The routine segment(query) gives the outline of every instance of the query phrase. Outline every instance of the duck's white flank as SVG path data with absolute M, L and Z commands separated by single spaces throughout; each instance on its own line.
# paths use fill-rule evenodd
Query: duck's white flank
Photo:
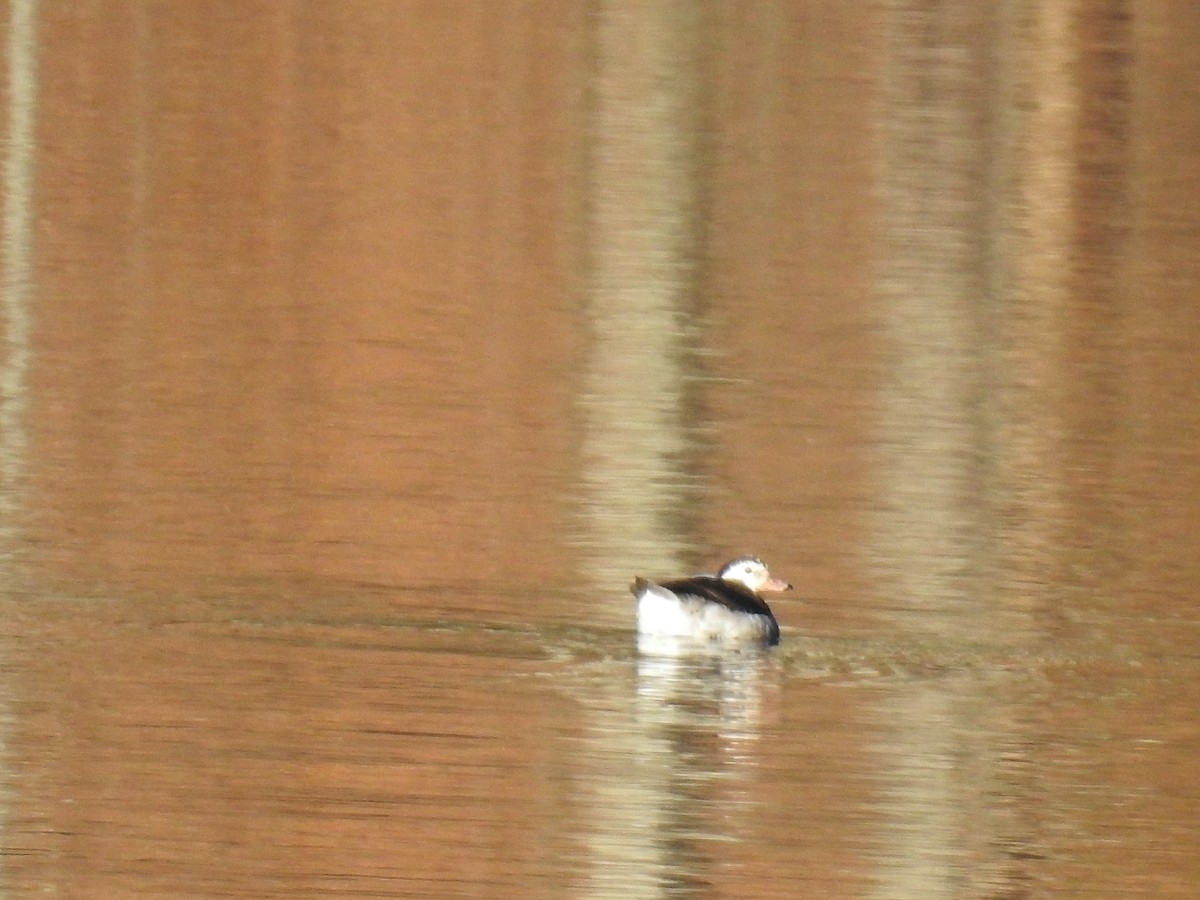
M 763 615 L 732 610 L 704 599 L 685 595 L 679 596 L 656 584 L 648 583 L 637 596 L 637 628 L 640 636 L 684 638 L 710 642 L 724 641 L 729 642 L 762 643 L 770 641 L 773 619 Z

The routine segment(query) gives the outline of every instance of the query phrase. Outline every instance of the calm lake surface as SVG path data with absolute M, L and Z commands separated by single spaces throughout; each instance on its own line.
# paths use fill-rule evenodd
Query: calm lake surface
M 0 442 L 0 888 L 1 897 L 975 898 L 1200 897 L 1200 11 L 1151 3 L 984 4 L 592 3 L 11 3 L 4 14 L 5 120 Z M 784 638 L 772 651 L 676 657 L 637 653 L 629 581 L 705 570 L 749 550 L 797 587 L 772 601 Z

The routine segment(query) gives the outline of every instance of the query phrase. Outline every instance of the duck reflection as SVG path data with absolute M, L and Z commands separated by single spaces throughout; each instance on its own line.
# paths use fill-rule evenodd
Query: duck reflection
M 728 741 L 756 740 L 764 721 L 766 704 L 764 695 L 775 670 L 767 653 L 757 648 L 734 652 L 714 649 L 700 650 L 684 639 L 642 634 L 638 640 L 639 653 L 637 665 L 637 716 L 646 727 L 680 727 L 712 733 Z M 726 751 L 735 749 L 727 743 L 719 749 Z
M 698 649 L 696 645 L 663 647 L 668 638 L 652 638 L 634 660 L 633 683 L 616 677 L 610 666 L 588 697 L 590 727 L 578 773 L 584 807 L 581 838 L 588 848 L 586 897 L 688 895 L 692 886 L 712 884 L 730 863 L 725 850 L 750 831 L 751 786 L 760 763 L 759 740 L 775 706 L 778 666 L 766 649 Z

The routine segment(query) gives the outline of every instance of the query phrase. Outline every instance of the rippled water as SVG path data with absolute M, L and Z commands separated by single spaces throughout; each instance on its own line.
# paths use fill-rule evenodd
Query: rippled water
M 1196 17 L 1143 3 L 1075 10 L 849 4 L 814 15 L 776 3 L 539 5 L 54 5 L 12 2 L 8 18 L 0 443 L 0 891 L 8 897 L 1194 897 L 1200 889 L 1198 560 L 1200 171 Z M 784 638 L 773 651 L 679 657 L 637 652 L 628 581 L 710 568 L 752 550 L 798 588 L 772 601 Z
M 778 652 L 683 659 L 636 656 L 626 633 L 539 625 L 414 623 L 399 617 L 347 617 L 336 609 L 291 619 L 207 618 L 200 603 L 131 603 L 46 601 L 8 609 L 20 638 L 6 642 L 7 878 L 14 891 L 42 883 L 63 891 L 114 895 L 303 896 L 326 893 L 392 896 L 508 894 L 610 896 L 635 894 L 963 896 L 1030 894 L 1097 877 L 1133 893 L 1184 893 L 1188 874 L 1167 864 L 1152 876 L 1126 864 L 1126 853 L 1146 864 L 1185 845 L 1193 812 L 1186 788 L 1156 781 L 1154 773 L 1189 772 L 1195 658 L 1150 658 L 1135 645 L 1072 644 L 1006 653 L 988 645 L 878 637 L 789 637 Z

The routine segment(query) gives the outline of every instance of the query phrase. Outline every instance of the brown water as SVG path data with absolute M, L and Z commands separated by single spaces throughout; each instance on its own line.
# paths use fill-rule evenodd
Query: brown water
M 50 4 L 16 0 L 7 5 L 0 454 L 0 895 L 19 897 L 1192 897 L 1200 895 L 1200 615 L 1200 14 L 1146 2 L 1036 5 L 691 3 Z M 636 654 L 628 580 L 710 567 L 750 549 L 798 587 L 775 603 L 784 643 L 771 653 L 680 660 Z

